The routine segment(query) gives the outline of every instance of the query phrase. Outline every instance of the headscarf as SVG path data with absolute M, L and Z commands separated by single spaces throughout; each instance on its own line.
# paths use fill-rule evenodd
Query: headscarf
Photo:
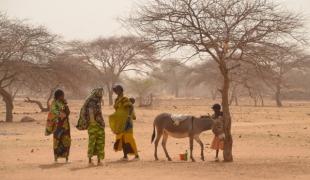
M 77 126 L 76 125 L 77 129 L 82 130 L 86 130 L 88 128 L 89 122 L 89 118 L 87 118 L 87 107 L 90 101 L 100 101 L 102 100 L 103 92 L 103 88 L 96 88 L 91 91 L 91 93 L 86 99 L 80 111 L 80 114 Z

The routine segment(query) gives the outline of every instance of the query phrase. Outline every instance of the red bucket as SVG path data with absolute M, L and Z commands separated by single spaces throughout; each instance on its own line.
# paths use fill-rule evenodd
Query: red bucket
M 179 157 L 181 161 L 187 161 L 187 154 L 179 154 Z

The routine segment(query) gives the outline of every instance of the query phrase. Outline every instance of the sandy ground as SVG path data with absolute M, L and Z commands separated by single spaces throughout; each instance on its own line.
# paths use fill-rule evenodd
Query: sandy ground
M 87 161 L 87 131 L 79 131 L 75 128 L 78 112 L 82 102 L 69 100 L 72 112 L 71 119 L 71 125 L 72 143 L 69 163 L 63 163 L 62 159 L 58 164 L 53 163 L 52 144 L 52 137 L 44 137 L 44 130 L 47 113 L 38 113 L 38 108 L 32 105 L 26 104 L 19 100 L 15 105 L 14 123 L 0 123 L 0 180 L 37 179 L 123 179 L 148 180 L 157 179 L 163 180 L 170 179 L 236 179 L 240 180 L 257 179 L 310 179 L 310 102 L 296 102 L 286 103 L 287 107 L 279 108 L 271 107 L 232 106 L 234 147 L 233 151 L 234 157 L 234 163 L 213 162 L 214 152 L 209 148 L 212 137 L 211 132 L 206 132 L 201 135 L 202 139 L 206 145 L 205 154 L 207 160 L 203 162 L 199 160 L 199 145 L 195 144 L 194 150 L 197 163 L 178 161 L 178 155 L 188 149 L 188 139 L 168 139 L 168 151 L 173 158 L 173 162 L 167 162 L 160 146 L 159 151 L 160 161 L 155 162 L 153 156 L 153 147 L 150 143 L 153 118 L 161 112 L 168 112 L 199 115 L 210 113 L 211 101 L 203 100 L 168 100 L 157 102 L 153 108 L 136 108 L 138 119 L 134 125 L 134 131 L 141 157 L 140 161 L 119 162 L 122 153 L 112 151 L 114 136 L 107 126 L 106 131 L 106 158 L 102 166 L 88 166 Z M 23 123 L 17 122 L 24 116 L 30 116 L 38 120 L 32 123 Z M 113 109 L 105 105 L 103 111 L 106 119 Z M 4 119 L 3 104 L 0 104 L 0 120 Z

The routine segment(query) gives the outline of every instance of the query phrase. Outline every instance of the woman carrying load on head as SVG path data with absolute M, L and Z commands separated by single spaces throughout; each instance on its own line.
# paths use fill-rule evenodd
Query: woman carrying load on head
M 130 99 L 124 96 L 124 91 L 122 86 L 118 85 L 117 85 L 113 87 L 113 91 L 117 96 L 114 106 L 115 112 L 111 115 L 109 117 L 109 122 L 111 129 L 114 134 L 116 134 L 116 140 L 114 146 L 114 150 L 117 151 L 123 151 L 124 155 L 124 157 L 120 160 L 128 160 L 128 155 L 134 155 L 136 160 L 140 159 L 139 158 L 139 157 L 135 140 L 133 134 L 133 123 L 132 121 L 136 119 L 135 115 L 134 114 L 134 108 L 132 102 Z
M 93 90 L 86 100 L 80 111 L 80 115 L 77 126 L 76 125 L 77 129 L 82 130 L 88 130 L 89 139 L 88 146 L 88 155 L 90 165 L 92 162 L 92 156 L 97 156 L 98 164 L 98 165 L 101 164 L 101 160 L 103 160 L 105 156 L 104 148 L 105 144 L 105 129 L 104 131 L 105 125 L 104 120 L 102 114 L 101 106 L 103 93 L 103 88 L 98 88 Z
M 52 102 L 50 107 L 50 111 L 48 115 L 45 133 L 46 136 L 53 134 L 53 139 L 54 159 L 56 163 L 58 159 L 59 158 L 65 158 L 67 163 L 68 161 L 69 154 L 71 143 L 70 127 L 69 120 L 69 116 L 70 112 L 69 108 L 65 99 L 64 92 L 61 90 L 56 90 L 54 94 L 54 99 Z

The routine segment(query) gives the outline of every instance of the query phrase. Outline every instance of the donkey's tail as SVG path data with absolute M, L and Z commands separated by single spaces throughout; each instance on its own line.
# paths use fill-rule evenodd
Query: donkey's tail
M 152 144 L 156 136 L 155 125 L 155 121 L 153 124 L 153 132 L 151 140 L 151 142 Z

